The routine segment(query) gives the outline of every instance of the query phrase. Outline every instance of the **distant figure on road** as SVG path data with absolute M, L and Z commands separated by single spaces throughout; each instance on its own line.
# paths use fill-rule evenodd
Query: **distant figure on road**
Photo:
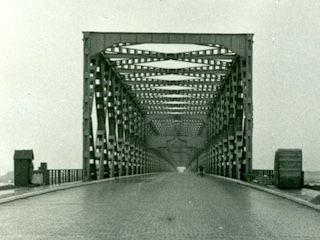
M 199 172 L 198 176 L 200 174 L 201 177 L 205 176 L 204 175 L 204 171 L 203 173 L 204 168 L 201 164 L 199 167 Z

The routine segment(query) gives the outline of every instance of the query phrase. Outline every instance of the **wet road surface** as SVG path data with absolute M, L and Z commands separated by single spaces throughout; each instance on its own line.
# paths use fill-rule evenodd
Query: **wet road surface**
M 222 179 L 208 176 L 201 178 L 192 173 L 163 173 L 122 179 L 55 192 L 16 201 L 0 205 L 0 239 L 136 239 L 233 239 L 316 239 L 320 239 L 320 212 L 310 208 L 270 194 Z

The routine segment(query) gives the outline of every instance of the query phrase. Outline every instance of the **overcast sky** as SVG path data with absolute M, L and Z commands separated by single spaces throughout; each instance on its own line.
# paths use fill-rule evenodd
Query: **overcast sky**
M 15 149 L 34 149 L 36 169 L 41 162 L 47 162 L 49 168 L 82 168 L 82 97 L 83 53 L 82 31 L 207 33 L 254 33 L 253 70 L 253 101 L 254 107 L 253 168 L 272 169 L 276 148 L 303 148 L 303 170 L 320 170 L 320 112 L 319 108 L 320 54 L 320 1 L 286 1 L 250 0 L 244 1 L 184 0 L 136 0 L 117 1 L 111 0 L 90 1 L 78 0 L 59 1 L 47 0 L 28 0 L 14 1 L 0 0 L 0 117 L 0 176 L 13 168 L 13 154 Z

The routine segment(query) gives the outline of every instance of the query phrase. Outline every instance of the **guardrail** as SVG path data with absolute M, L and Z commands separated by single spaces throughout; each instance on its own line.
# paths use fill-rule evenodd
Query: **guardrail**
M 274 175 L 274 170 L 252 170 L 252 173 L 254 177 L 261 176 L 265 176 L 265 175 L 269 177 L 273 177 Z
M 49 174 L 49 183 L 50 185 L 55 184 L 65 183 L 78 181 L 82 181 L 83 179 L 83 170 L 81 169 L 50 169 L 48 170 Z
M 261 170 L 254 169 L 256 170 L 252 170 L 252 173 L 253 181 L 259 184 L 264 185 L 273 185 L 274 183 L 274 170 L 265 170 L 259 169 Z

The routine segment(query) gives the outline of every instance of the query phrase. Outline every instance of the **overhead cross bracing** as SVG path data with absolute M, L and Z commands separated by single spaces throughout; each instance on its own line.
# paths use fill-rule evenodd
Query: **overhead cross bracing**
M 235 54 L 231 51 L 224 48 L 217 44 L 208 46 L 192 44 L 142 44 L 118 43 L 106 49 L 103 55 L 112 64 L 131 94 L 144 102 L 140 107 L 146 114 L 166 114 L 170 113 L 197 114 L 206 114 L 209 107 L 204 107 L 201 102 L 191 101 L 197 97 L 208 97 L 213 100 L 213 94 L 218 92 L 229 67 L 232 63 Z M 171 96 L 177 98 L 175 106 L 167 107 L 167 102 L 166 98 Z M 189 99 L 186 101 L 178 101 L 185 97 Z M 153 99 L 159 100 L 157 104 L 154 104 Z M 222 58 L 210 58 L 217 55 Z M 228 56 L 226 59 L 220 56 Z
M 217 44 L 214 45 L 210 44 L 208 46 L 192 44 L 165 44 L 153 43 L 146 44 L 118 43 L 106 49 L 103 55 L 106 59 L 111 61 L 115 69 L 120 75 L 124 84 L 126 84 L 131 94 L 140 98 L 151 96 L 155 99 L 159 99 L 161 104 L 166 104 L 166 100 L 160 98 L 165 97 L 174 96 L 178 98 L 188 97 L 188 105 L 193 107 L 193 110 L 200 110 L 197 112 L 203 112 L 202 106 L 191 102 L 192 98 L 202 96 L 207 93 L 208 94 L 217 93 L 226 74 L 227 74 L 228 68 L 232 63 L 235 53 Z M 152 114 L 154 109 L 160 114 L 159 109 L 155 106 L 149 106 L 146 114 Z M 211 59 L 210 56 L 228 56 L 228 58 L 221 57 L 221 59 L 215 58 Z M 185 115 L 191 113 L 190 111 L 185 111 Z M 117 54 L 115 59 L 113 54 Z M 166 113 L 168 109 L 163 109 Z
M 194 170 L 201 160 L 209 172 L 237 178 L 250 173 L 252 167 L 252 63 L 252 34 L 188 34 L 158 33 L 89 33 L 84 33 L 84 171 L 92 179 L 111 176 L 145 172 L 156 170 L 154 156 L 161 162 L 161 169 L 174 169 L 180 164 Z

